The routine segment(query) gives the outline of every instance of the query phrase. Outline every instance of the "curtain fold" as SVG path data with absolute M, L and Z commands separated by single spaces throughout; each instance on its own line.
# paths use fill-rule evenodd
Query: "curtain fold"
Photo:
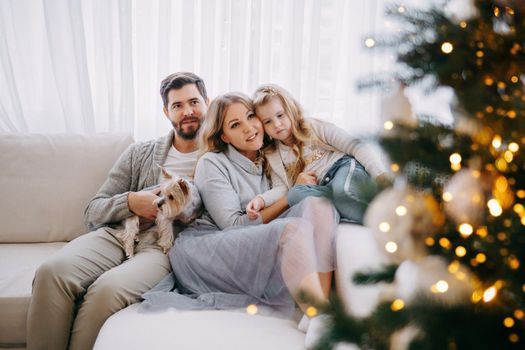
M 210 98 L 228 91 L 242 91 L 250 95 L 259 84 L 271 82 L 280 84 L 291 92 L 302 104 L 308 115 L 334 122 L 352 132 L 369 133 L 380 127 L 379 92 L 358 92 L 355 87 L 358 80 L 377 68 L 374 53 L 364 50 L 364 36 L 376 33 L 381 24 L 384 0 L 357 2 L 345 0 L 42 0 L 1 0 L 0 8 L 0 132 L 131 132 L 138 141 L 164 135 L 170 126 L 163 114 L 158 84 L 167 75 L 176 71 L 192 71 L 202 76 L 206 82 Z

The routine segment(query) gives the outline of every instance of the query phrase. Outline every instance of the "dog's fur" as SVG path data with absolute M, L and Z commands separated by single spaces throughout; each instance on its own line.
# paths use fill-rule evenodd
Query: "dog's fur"
M 165 254 L 171 247 L 174 241 L 173 226 L 173 221 L 177 220 L 184 224 L 187 224 L 194 220 L 200 213 L 201 205 L 201 200 L 198 191 L 194 185 L 188 181 L 182 178 L 174 176 L 161 167 L 164 178 L 168 181 L 160 186 L 161 191 L 158 198 L 152 203 L 158 207 L 158 211 L 155 222 L 157 227 L 158 237 L 157 244 Z M 138 239 L 140 219 L 136 214 L 124 220 L 123 224 L 124 228 L 118 231 L 116 235 L 122 242 L 127 257 L 130 258 L 134 255 L 134 246 Z

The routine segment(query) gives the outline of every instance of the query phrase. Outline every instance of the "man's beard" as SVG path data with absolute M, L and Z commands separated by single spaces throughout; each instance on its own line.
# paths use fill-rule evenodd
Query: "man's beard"
M 178 125 L 174 123 L 172 123 L 173 126 L 176 132 L 182 139 L 187 140 L 193 140 L 195 139 L 197 134 L 200 127 L 200 122 L 199 122 L 197 127 L 189 126 L 189 128 L 185 131 L 182 126 L 183 121 L 181 121 Z

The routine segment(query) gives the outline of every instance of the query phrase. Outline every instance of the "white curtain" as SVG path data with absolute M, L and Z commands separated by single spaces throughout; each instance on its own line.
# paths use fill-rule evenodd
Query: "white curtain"
M 159 94 L 159 82 L 168 74 L 177 71 L 193 71 L 205 79 L 210 97 L 229 91 L 242 91 L 250 95 L 259 84 L 270 82 L 280 84 L 298 98 L 309 115 L 328 120 L 356 133 L 371 133 L 381 127 L 379 91 L 357 92 L 356 81 L 391 64 L 391 59 L 365 49 L 364 39 L 384 27 L 383 9 L 387 0 L 352 1 L 348 0 L 0 0 L 0 131 L 11 132 L 131 132 L 138 141 L 166 134 L 170 126 L 162 113 L 162 104 Z

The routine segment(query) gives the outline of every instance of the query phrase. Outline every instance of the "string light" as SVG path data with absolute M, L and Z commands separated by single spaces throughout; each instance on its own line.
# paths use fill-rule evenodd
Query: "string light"
M 511 142 L 508 146 L 508 150 L 514 153 L 516 153 L 519 149 L 519 145 L 515 142 Z
M 403 300 L 401 299 L 397 299 L 393 301 L 391 305 L 391 310 L 395 312 L 400 310 L 404 308 L 405 304 Z
M 465 256 L 467 251 L 466 250 L 463 246 L 457 246 L 455 250 L 455 254 L 459 257 L 463 257 Z
M 311 318 L 312 317 L 316 316 L 318 313 L 317 309 L 315 307 L 311 306 L 310 306 L 308 307 L 307 307 L 306 311 L 306 315 Z
M 492 199 L 487 202 L 487 205 L 489 209 L 490 214 L 495 217 L 497 217 L 501 215 L 503 211 L 501 206 L 497 200 L 496 199 Z
M 385 121 L 383 126 L 385 130 L 391 130 L 394 126 L 393 122 L 388 120 L 389 121 Z
M 486 262 L 486 255 L 482 253 L 478 253 L 475 258 L 478 263 L 482 263 Z
M 463 223 L 459 225 L 458 229 L 461 235 L 466 238 L 466 237 L 470 236 L 473 232 L 473 228 L 470 224 L 466 223 Z
M 399 165 L 395 163 L 392 163 L 390 167 L 393 172 L 398 172 L 400 169 Z
M 503 322 L 504 326 L 508 328 L 509 328 L 513 327 L 515 323 L 513 318 L 509 317 L 506 317 Z
M 369 48 L 373 47 L 374 45 L 375 47 L 375 40 L 372 38 L 367 38 L 365 41 L 365 46 Z
M 492 146 L 497 149 L 501 147 L 502 141 L 501 136 L 497 135 L 493 138 L 492 142 Z
M 444 192 L 442 196 L 442 197 L 445 202 L 449 202 L 453 199 L 453 195 L 449 192 Z
M 385 250 L 390 253 L 395 253 L 397 251 L 398 247 L 396 243 L 392 241 L 390 241 L 385 244 Z
M 441 44 L 441 49 L 443 53 L 448 54 L 452 52 L 453 50 L 453 45 L 449 42 L 445 42 Z
M 497 294 L 497 290 L 495 286 L 492 286 L 483 292 L 483 300 L 486 304 L 487 303 L 491 301 L 495 298 Z
M 256 305 L 255 304 L 251 304 L 246 307 L 246 312 L 251 315 L 255 315 L 258 311 L 258 309 Z
M 440 246 L 442 246 L 444 248 L 448 249 L 450 246 L 450 241 L 446 238 L 441 238 L 439 241 Z
M 525 315 L 523 311 L 518 309 L 514 311 L 514 316 L 515 318 L 520 320 L 524 318 Z
M 461 167 L 461 162 L 462 158 L 460 154 L 458 153 L 454 153 L 450 155 L 449 160 L 451 164 L 451 168 L 456 171 L 460 169 Z
M 443 280 L 440 280 L 435 284 L 431 286 L 430 290 L 434 293 L 446 293 L 449 287 L 447 282 Z
M 398 206 L 395 210 L 396 214 L 399 216 L 403 216 L 407 214 L 407 209 L 406 207 L 401 205 L 402 206 Z
M 381 232 L 385 232 L 385 233 L 389 231 L 390 229 L 390 224 L 386 222 L 381 222 L 379 225 L 379 229 Z

